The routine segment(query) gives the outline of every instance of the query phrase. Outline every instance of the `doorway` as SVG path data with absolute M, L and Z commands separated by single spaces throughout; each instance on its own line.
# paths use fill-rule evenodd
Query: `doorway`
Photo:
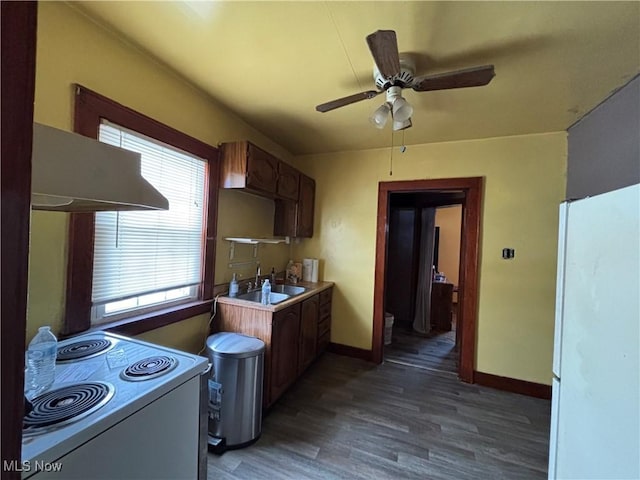
M 462 207 L 462 219 L 459 276 L 457 297 L 458 305 L 456 318 L 459 349 L 458 366 L 458 376 L 462 381 L 473 383 L 474 378 L 478 288 L 478 265 L 481 201 L 482 197 L 482 177 L 386 182 L 379 183 L 377 236 L 376 243 L 376 265 L 374 287 L 374 306 L 372 359 L 377 363 L 382 363 L 384 353 L 385 299 L 387 268 L 387 258 L 389 243 L 389 227 L 392 195 L 401 194 L 406 201 L 417 203 L 420 198 L 433 206 L 460 203 Z
M 459 340 L 457 334 L 457 289 L 459 282 L 461 219 L 463 192 L 424 193 L 391 193 L 390 200 L 386 274 L 385 283 L 385 320 L 384 361 L 402 364 L 428 370 L 458 374 Z M 427 220 L 423 226 L 425 215 Z

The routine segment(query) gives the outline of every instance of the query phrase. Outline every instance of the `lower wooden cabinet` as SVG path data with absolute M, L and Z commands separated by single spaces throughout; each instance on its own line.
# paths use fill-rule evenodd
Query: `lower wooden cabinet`
M 448 283 L 432 282 L 431 298 L 430 321 L 432 329 L 440 331 L 451 331 L 452 327 L 453 298 L 453 285 Z
M 319 299 L 319 309 L 317 333 L 317 340 L 316 355 L 318 355 L 325 351 L 330 342 L 331 330 L 331 319 L 332 297 L 332 287 L 323 291 L 318 295 Z
M 299 303 L 278 312 L 273 315 L 271 338 L 271 379 L 269 392 L 268 396 L 272 403 L 276 399 L 295 381 L 298 375 L 298 347 L 301 328 L 300 321 L 300 315 L 301 307 Z
M 216 332 L 224 331 L 241 333 L 259 338 L 265 342 L 266 346 L 264 366 L 263 405 L 267 409 L 288 389 L 311 363 L 325 350 L 330 338 L 331 308 L 331 299 L 332 289 L 330 288 L 274 313 L 265 310 L 249 308 L 233 304 L 219 303 L 217 307 L 218 314 L 214 323 Z
M 302 373 L 313 361 L 316 357 L 317 344 L 319 303 L 319 295 L 316 295 L 302 302 L 301 311 L 301 317 L 299 343 L 298 366 L 298 373 Z

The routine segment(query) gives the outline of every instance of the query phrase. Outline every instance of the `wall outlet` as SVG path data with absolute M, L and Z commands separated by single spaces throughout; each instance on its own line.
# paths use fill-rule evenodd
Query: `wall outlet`
M 515 249 L 511 248 L 503 248 L 502 253 L 502 258 L 505 259 L 510 259 L 514 258 L 515 254 Z

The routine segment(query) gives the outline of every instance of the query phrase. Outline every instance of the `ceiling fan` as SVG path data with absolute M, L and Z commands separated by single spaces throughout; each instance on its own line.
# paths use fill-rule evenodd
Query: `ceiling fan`
M 415 68 L 411 58 L 407 56 L 401 56 L 398 51 L 396 33 L 392 30 L 379 30 L 365 37 L 375 63 L 373 75 L 377 90 L 370 90 L 327 102 L 316 106 L 316 111 L 325 112 L 367 99 L 371 99 L 384 92 L 386 93 L 386 101 L 370 116 L 370 121 L 378 128 L 383 128 L 389 117 L 393 118 L 393 130 L 400 130 L 410 127 L 413 108 L 401 95 L 402 88 L 410 88 L 419 92 L 479 86 L 487 85 L 495 75 L 493 65 L 478 66 L 449 72 L 430 75 L 414 76 Z

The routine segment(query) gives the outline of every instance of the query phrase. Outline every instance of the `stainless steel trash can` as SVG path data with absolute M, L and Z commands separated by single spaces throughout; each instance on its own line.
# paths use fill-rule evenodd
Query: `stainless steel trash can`
M 236 333 L 222 332 L 208 337 L 206 342 L 207 354 L 212 365 L 208 382 L 209 412 L 208 428 L 209 436 L 209 450 L 220 454 L 227 449 L 243 448 L 256 441 L 261 433 L 264 356 L 265 346 L 264 342 L 257 338 Z

